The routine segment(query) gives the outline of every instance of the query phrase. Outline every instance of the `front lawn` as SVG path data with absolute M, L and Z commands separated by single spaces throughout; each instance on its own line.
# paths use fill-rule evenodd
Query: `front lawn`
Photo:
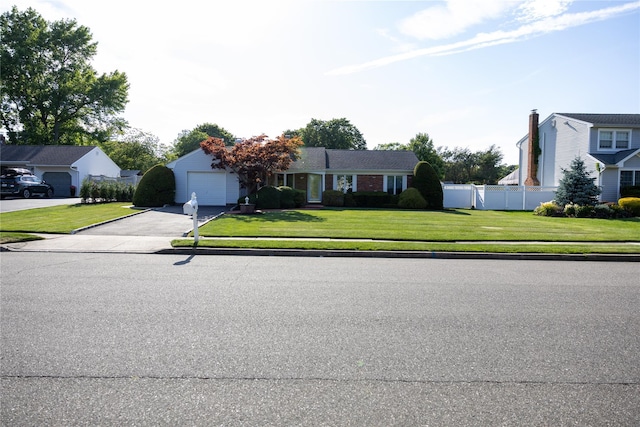
M 500 241 L 583 242 L 622 242 L 631 241 L 640 242 L 640 218 L 611 220 L 578 218 L 561 218 L 537 216 L 530 212 L 464 210 L 424 211 L 342 209 L 274 211 L 255 215 L 225 215 L 199 228 L 200 236 L 219 237 L 321 238 L 368 239 L 403 241 L 431 241 L 444 242 L 471 241 L 475 242 Z
M 39 233 L 48 233 L 67 234 L 76 229 L 140 212 L 131 206 L 120 203 L 63 205 L 12 212 L 0 213 L 0 230 L 5 237 L 10 235 L 6 232 Z
M 255 215 L 224 215 L 199 228 L 199 234 L 204 237 L 198 242 L 197 247 L 282 249 L 421 251 L 578 254 L 597 253 L 640 253 L 640 218 L 612 220 L 540 217 L 530 212 L 479 211 L 475 210 L 414 211 L 343 209 L 276 211 Z M 173 246 L 189 247 L 194 245 L 193 239 L 179 239 L 172 242 Z M 624 242 L 639 242 L 635 244 L 624 244 Z

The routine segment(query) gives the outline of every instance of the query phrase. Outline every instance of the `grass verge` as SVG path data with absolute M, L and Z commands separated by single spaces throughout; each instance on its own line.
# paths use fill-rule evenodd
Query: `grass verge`
M 79 228 L 130 215 L 139 211 L 131 206 L 121 203 L 89 204 L 82 204 L 64 205 L 11 212 L 0 213 L 0 232 L 27 233 L 44 233 L 67 234 Z
M 340 250 L 381 251 L 432 251 L 455 252 L 528 253 L 567 254 L 640 254 L 640 244 L 634 245 L 608 243 L 588 244 L 564 244 L 560 243 L 548 244 L 529 244 L 481 243 L 453 243 L 431 242 L 382 241 L 370 242 L 365 241 L 285 240 L 255 239 L 199 239 L 198 248 L 235 248 L 270 249 Z M 172 241 L 172 247 L 194 247 L 194 239 L 177 239 Z

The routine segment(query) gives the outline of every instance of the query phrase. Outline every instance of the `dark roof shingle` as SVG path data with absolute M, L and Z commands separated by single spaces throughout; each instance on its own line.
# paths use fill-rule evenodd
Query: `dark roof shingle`
M 55 145 L 34 146 L 32 145 L 0 145 L 0 161 L 7 162 L 27 162 L 33 165 L 54 166 L 66 166 L 72 164 L 94 149 L 96 146 L 77 146 Z
M 299 156 L 290 166 L 287 172 L 326 171 L 387 171 L 412 171 L 418 162 L 416 155 L 412 151 L 354 150 L 326 149 L 322 147 L 301 147 Z
M 605 126 L 636 126 L 640 127 L 640 114 L 599 114 L 577 113 L 556 113 L 560 115 L 593 124 L 600 127 Z

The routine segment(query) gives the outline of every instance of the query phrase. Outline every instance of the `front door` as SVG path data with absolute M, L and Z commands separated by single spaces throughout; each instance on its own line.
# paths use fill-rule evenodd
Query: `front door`
M 308 174 L 308 185 L 307 183 L 308 202 L 316 202 L 318 203 L 322 201 L 322 175 L 318 174 Z

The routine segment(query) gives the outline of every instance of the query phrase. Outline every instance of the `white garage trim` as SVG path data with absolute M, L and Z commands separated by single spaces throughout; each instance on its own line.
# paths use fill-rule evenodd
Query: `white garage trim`
M 221 172 L 187 171 L 187 194 L 190 199 L 192 192 L 196 193 L 198 204 L 205 206 L 226 206 L 226 172 Z

